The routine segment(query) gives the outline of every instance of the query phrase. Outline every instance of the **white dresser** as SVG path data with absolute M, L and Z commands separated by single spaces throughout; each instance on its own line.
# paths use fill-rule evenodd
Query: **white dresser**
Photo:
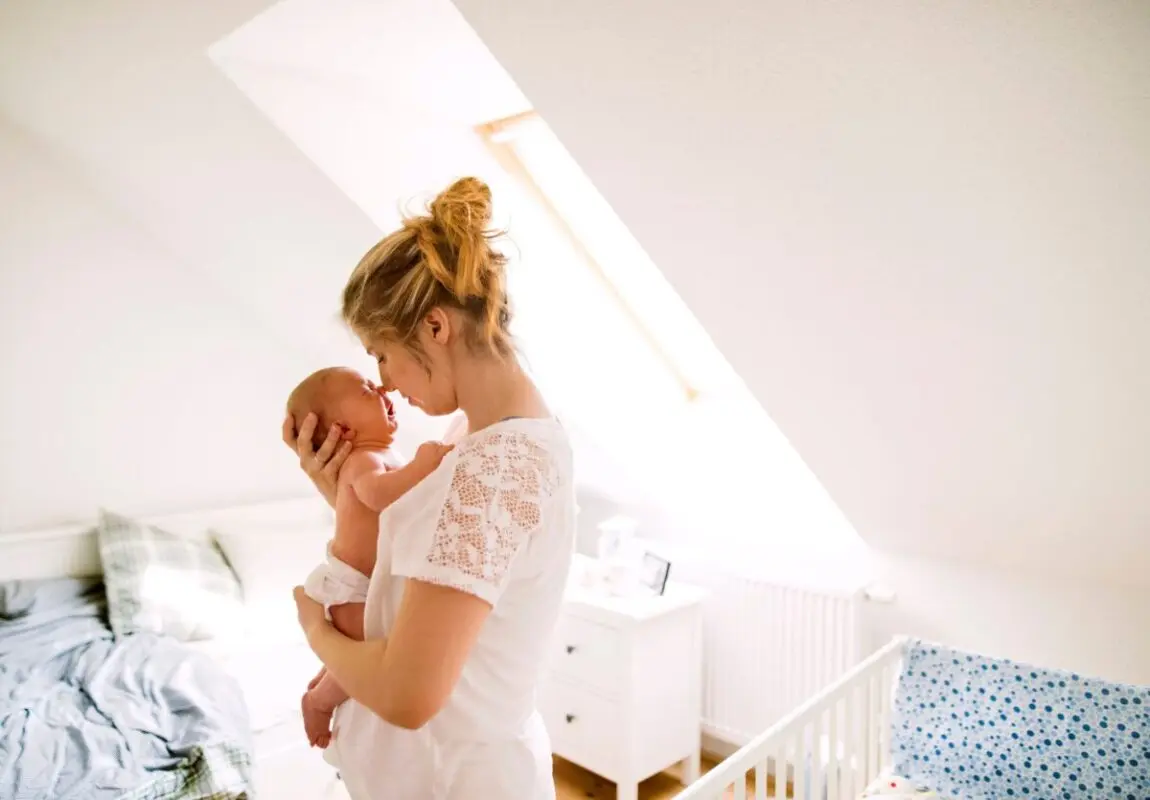
M 615 598 L 573 587 L 568 589 L 549 666 L 541 691 L 540 705 L 555 754 L 617 783 L 619 800 L 635 800 L 639 782 L 681 761 L 683 784 L 696 780 L 699 774 L 700 728 L 702 705 L 702 589 L 669 582 L 663 597 Z

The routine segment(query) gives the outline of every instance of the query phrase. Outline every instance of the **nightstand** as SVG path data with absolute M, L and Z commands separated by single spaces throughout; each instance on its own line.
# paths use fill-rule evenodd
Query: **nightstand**
M 540 706 L 555 754 L 617 783 L 619 800 L 635 800 L 639 782 L 680 762 L 683 784 L 691 783 L 699 776 L 700 728 L 702 708 L 702 588 L 669 582 L 663 597 L 617 598 L 577 587 L 568 587 L 549 666 L 542 685 Z

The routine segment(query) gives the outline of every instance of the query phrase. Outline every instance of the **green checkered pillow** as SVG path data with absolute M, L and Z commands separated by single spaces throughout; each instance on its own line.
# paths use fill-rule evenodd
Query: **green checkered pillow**
M 101 511 L 98 533 L 98 545 L 103 568 L 109 620 L 113 632 L 118 636 L 145 631 L 171 636 L 182 642 L 241 635 L 244 609 L 240 584 L 214 541 L 182 537 L 106 511 Z

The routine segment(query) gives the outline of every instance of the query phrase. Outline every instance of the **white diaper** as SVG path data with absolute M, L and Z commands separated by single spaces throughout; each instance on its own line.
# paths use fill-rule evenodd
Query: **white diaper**
M 305 593 L 312 599 L 324 605 L 326 619 L 331 620 L 330 607 L 345 604 L 366 602 L 369 583 L 369 578 L 339 559 L 332 556 L 329 544 L 326 561 L 315 568 L 309 575 L 304 584 Z

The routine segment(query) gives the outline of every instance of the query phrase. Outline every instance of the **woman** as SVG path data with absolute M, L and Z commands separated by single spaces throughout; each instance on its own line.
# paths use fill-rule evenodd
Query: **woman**
M 505 258 L 492 247 L 490 190 L 481 181 L 469 177 L 454 183 L 430 204 L 429 214 L 413 217 L 367 252 L 352 274 L 343 293 L 342 317 L 378 362 L 382 385 L 433 416 L 463 411 L 469 424 L 437 471 L 381 514 L 378 555 L 366 606 L 364 643 L 346 638 L 325 620 L 322 608 L 295 589 L 300 621 L 312 649 L 351 698 L 338 712 L 335 741 L 342 776 L 354 800 L 373 800 L 395 776 L 372 774 L 374 735 L 386 724 L 427 731 L 435 779 L 415 800 L 540 800 L 554 798 L 549 741 L 535 705 L 535 687 L 558 614 L 574 544 L 575 508 L 571 452 L 567 436 L 516 359 L 508 331 L 510 317 L 505 290 Z M 337 472 L 355 434 L 334 427 L 318 453 L 310 448 L 316 419 L 308 417 L 295 435 L 294 420 L 285 420 L 284 435 L 321 493 L 332 502 Z

